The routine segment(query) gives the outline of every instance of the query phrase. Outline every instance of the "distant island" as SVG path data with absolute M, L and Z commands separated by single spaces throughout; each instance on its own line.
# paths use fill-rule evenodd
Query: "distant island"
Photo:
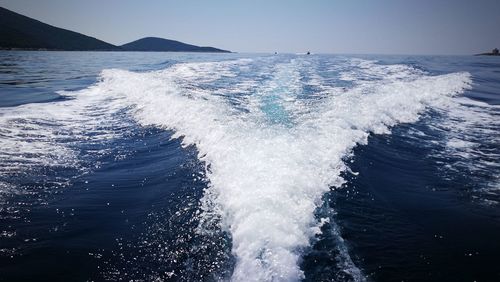
M 146 37 L 120 46 L 123 50 L 128 51 L 174 51 L 197 52 L 223 52 L 227 53 L 231 51 L 228 51 L 219 49 L 211 47 L 202 47 L 188 44 L 177 41 L 154 37 Z
M 476 54 L 476 56 L 500 56 L 499 49 L 495 48 L 491 51 L 493 52 L 487 53 Z
M 75 32 L 55 27 L 16 13 L 1 7 L 0 8 L 0 49 L 7 49 L 38 50 L 80 50 L 85 51 L 89 50 L 110 51 L 120 50 L 120 48 L 100 40 Z
M 230 51 L 209 47 L 202 47 L 188 44 L 177 41 L 152 37 L 147 37 L 119 46 L 114 45 L 86 35 L 72 31 L 52 26 L 1 7 L 0 8 L 0 50 L 49 50 L 53 51 L 57 50 L 64 51 L 153 51 L 176 52 L 218 52 L 229 53 Z

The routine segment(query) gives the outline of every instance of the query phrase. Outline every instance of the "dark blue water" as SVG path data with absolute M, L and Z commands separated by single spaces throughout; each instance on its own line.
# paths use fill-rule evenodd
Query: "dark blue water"
M 0 52 L 0 281 L 218 281 L 499 281 L 497 258 L 500 253 L 500 59 L 493 57 L 306 55 L 74 52 Z

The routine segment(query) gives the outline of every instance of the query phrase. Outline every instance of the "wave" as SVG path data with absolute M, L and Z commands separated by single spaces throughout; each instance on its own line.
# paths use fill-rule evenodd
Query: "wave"
M 337 82 L 350 82 L 341 87 L 329 82 L 328 71 L 319 72 L 320 64 L 312 65 L 306 57 L 277 62 L 269 59 L 177 64 L 164 70 L 145 73 L 137 73 L 115 69 L 103 70 L 98 83 L 84 90 L 63 94 L 72 96 L 70 100 L 39 106 L 29 105 L 1 111 L 1 120 L 3 132 L 1 157 L 6 161 L 19 152 L 31 152 L 43 156 L 49 152 L 56 153 L 56 157 L 46 155 L 49 160 L 64 156 L 72 161 L 62 160 L 61 165 L 79 159 L 71 154 L 71 143 L 89 138 L 89 132 L 97 132 L 92 138 L 103 140 L 116 137 L 126 115 L 142 126 L 153 126 L 174 131 L 173 138 L 182 138 L 183 146 L 196 145 L 198 157 L 204 164 L 209 185 L 203 198 L 204 216 L 208 221 L 215 214 L 220 220 L 220 227 L 232 235 L 232 252 L 236 258 L 236 265 L 231 279 L 235 281 L 296 281 L 305 277 L 299 266 L 301 257 L 321 230 L 321 223 L 329 219 L 315 218 L 315 211 L 323 205 L 322 197 L 325 192 L 341 186 L 344 181 L 340 174 L 346 169 L 345 161 L 357 144 L 366 144 L 369 134 L 388 134 L 391 127 L 400 123 L 415 122 L 427 108 L 441 107 L 452 102 L 454 96 L 469 88 L 472 82 L 469 73 L 455 73 L 437 76 L 431 76 L 405 65 L 380 65 L 373 61 L 354 59 L 343 59 L 336 68 Z M 51 133 L 33 131 L 34 139 L 17 151 L 12 151 L 29 130 L 29 124 L 47 128 L 42 122 L 53 122 Z M 322 85 L 320 97 L 312 99 L 303 91 L 308 82 L 311 86 Z M 354 280 L 364 280 L 357 270 L 352 270 Z M 346 259 L 350 268 L 356 268 L 350 259 Z M 16 125 L 22 124 L 23 128 L 16 131 Z M 259 75 L 266 78 L 257 81 Z
M 500 158 L 498 142 L 500 136 L 499 132 L 500 126 L 499 119 L 500 113 L 498 105 L 490 105 L 484 102 L 476 101 L 463 97 L 454 98 L 452 103 L 448 103 L 432 109 L 442 117 L 438 119 L 430 119 L 424 123 L 426 132 L 416 131 L 409 132 L 409 137 L 418 140 L 424 139 L 423 143 L 433 149 L 431 154 L 441 166 L 442 178 L 452 180 L 465 175 L 475 184 L 469 195 L 479 203 L 495 205 L 499 204 L 500 178 L 499 174 L 500 166 L 496 160 Z

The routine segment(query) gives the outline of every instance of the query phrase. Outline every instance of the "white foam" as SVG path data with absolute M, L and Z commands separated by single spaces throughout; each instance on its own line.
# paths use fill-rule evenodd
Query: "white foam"
M 277 66 L 272 80 L 254 90 L 251 83 L 242 83 L 243 88 L 238 91 L 256 95 L 239 101 L 247 111 L 240 111 L 228 102 L 228 98 L 215 95 L 209 90 L 197 86 L 201 83 L 211 83 L 219 79 L 234 77 L 238 72 L 247 70 L 251 61 L 180 64 L 166 70 L 148 73 L 136 73 L 119 70 L 104 70 L 99 84 L 76 94 L 77 100 L 99 97 L 100 101 L 107 100 L 106 106 L 111 112 L 126 108 L 139 124 L 175 130 L 174 137 L 182 137 L 184 146 L 196 144 L 200 159 L 206 163 L 210 186 L 206 193 L 204 206 L 216 210 L 222 220 L 222 225 L 232 234 L 233 252 L 237 260 L 232 279 L 236 281 L 297 281 L 304 277 L 299 265 L 302 253 L 309 245 L 312 237 L 320 232 L 318 220 L 314 216 L 314 212 L 322 203 L 322 195 L 332 187 L 339 187 L 344 180 L 339 175 L 346 168 L 343 160 L 357 144 L 365 144 L 370 133 L 390 133 L 389 128 L 398 123 L 415 121 L 426 107 L 433 107 L 444 103 L 470 85 L 470 74 L 458 73 L 431 77 L 403 66 L 378 66 L 375 62 L 359 60 L 346 60 L 360 70 L 348 74 L 357 83 L 350 89 L 324 88 L 324 98 L 314 103 L 301 102 L 298 96 L 301 91 L 300 71 L 309 57 L 304 57 Z M 286 126 L 263 119 L 262 103 L 270 94 L 275 97 L 293 121 Z M 316 83 L 322 79 L 329 79 L 317 74 L 314 78 Z M 215 210 L 207 210 L 207 215 Z
M 119 114 L 123 109 L 123 103 L 119 103 L 114 97 L 103 94 L 98 86 L 93 86 L 81 91 L 75 92 L 60 92 L 61 95 L 67 96 L 68 100 L 46 103 L 28 104 L 16 107 L 0 108 L 0 179 L 4 179 L 4 185 L 0 185 L 0 198 L 15 194 L 22 193 L 22 188 L 18 187 L 12 175 L 28 175 L 39 176 L 40 170 L 47 168 L 65 168 L 76 170 L 78 175 L 86 174 L 91 170 L 99 167 L 98 158 L 109 153 L 109 148 L 102 144 L 127 133 L 127 121 Z M 66 186 L 70 182 L 60 174 L 53 181 L 54 186 Z M 81 146 L 94 147 L 83 150 Z M 32 193 L 42 192 L 37 190 Z
M 441 120 L 431 122 L 433 129 L 437 130 L 443 134 L 444 140 L 443 150 L 435 151 L 434 155 L 447 160 L 447 164 L 445 168 L 455 171 L 468 172 L 473 181 L 477 181 L 474 193 L 479 193 L 478 200 L 489 204 L 494 203 L 499 204 L 498 197 L 500 190 L 500 177 L 499 175 L 500 165 L 497 160 L 500 158 L 499 146 L 500 134 L 498 133 L 500 128 L 500 113 L 498 105 L 490 105 L 486 103 L 469 99 L 464 97 L 460 97 L 448 103 L 435 108 L 444 116 Z M 490 178 L 485 181 L 484 176 L 479 178 L 475 179 L 475 174 L 482 175 L 486 175 Z
M 438 105 L 469 86 L 470 78 L 466 72 L 432 77 L 405 69 L 410 75 L 401 75 L 402 66 L 377 68 L 374 62 L 360 61 L 363 67 L 383 80 L 365 81 L 342 95 L 335 95 L 318 104 L 306 114 L 296 117 L 296 125 L 288 127 L 268 123 L 254 116 L 256 109 L 249 103 L 250 113 L 235 111 L 223 98 L 209 95 L 173 82 L 176 76 L 184 77 L 191 67 L 179 67 L 156 73 L 139 74 L 115 70 L 103 72 L 103 82 L 97 86 L 103 94 L 123 95 L 130 105 L 134 105 L 134 116 L 142 125 L 152 125 L 175 130 L 175 137 L 182 136 L 184 145 L 195 144 L 199 151 L 199 156 L 210 168 L 207 173 L 210 185 L 206 199 L 214 200 L 220 211 L 225 226 L 232 235 L 233 249 L 237 262 L 232 279 L 236 281 L 295 281 L 304 277 L 298 265 L 302 250 L 308 246 L 311 238 L 319 232 L 318 223 L 314 217 L 314 211 L 321 203 L 321 196 L 333 186 L 339 186 L 343 181 L 339 174 L 345 167 L 342 159 L 349 153 L 356 144 L 365 144 L 369 133 L 389 133 L 389 127 L 402 122 L 414 122 L 426 107 Z M 300 88 L 299 81 L 280 74 L 294 68 L 301 67 L 293 62 L 288 66 L 279 65 L 275 81 L 270 82 L 260 96 L 272 93 L 269 88 L 288 85 L 286 90 Z M 213 63 L 206 76 L 222 67 L 223 63 Z M 203 77 L 202 70 L 198 69 L 195 78 Z M 283 93 L 287 96 L 294 93 Z

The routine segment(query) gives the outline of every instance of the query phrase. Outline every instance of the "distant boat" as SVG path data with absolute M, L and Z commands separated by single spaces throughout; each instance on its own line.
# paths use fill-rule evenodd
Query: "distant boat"
M 305 54 L 310 55 L 310 51 L 309 51 Z
M 500 53 L 498 48 L 495 48 L 491 51 L 493 52 L 487 53 L 476 54 L 476 56 L 500 56 Z

